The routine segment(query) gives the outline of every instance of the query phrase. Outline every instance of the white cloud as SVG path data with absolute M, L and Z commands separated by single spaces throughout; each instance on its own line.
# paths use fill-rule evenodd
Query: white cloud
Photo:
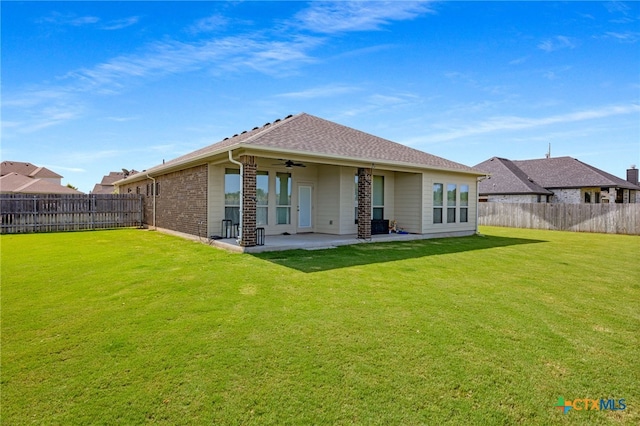
M 228 23 L 228 19 L 221 15 L 214 15 L 198 20 L 192 25 L 188 29 L 187 31 L 193 34 L 197 34 L 211 32 L 216 31 L 222 29 L 226 27 Z
M 568 48 L 572 49 L 576 47 L 576 42 L 572 39 L 568 37 L 559 35 L 549 39 L 547 39 L 538 44 L 538 48 L 544 51 L 549 52 L 557 51 L 558 50 Z
M 116 30 L 125 28 L 134 25 L 139 22 L 139 17 L 135 16 L 111 21 L 103 25 L 100 29 L 107 30 Z
M 300 91 L 284 93 L 277 95 L 277 97 L 296 99 L 310 99 L 331 97 L 354 92 L 360 90 L 357 88 L 352 86 L 340 85 L 324 85 L 326 86 L 315 87 Z
M 636 114 L 640 113 L 640 105 L 636 104 L 631 104 L 627 105 L 621 105 L 605 106 L 601 108 L 551 116 L 547 117 L 533 118 L 510 116 L 493 117 L 483 121 L 475 123 L 471 125 L 424 137 L 417 138 L 408 143 L 414 144 L 418 142 L 433 143 L 454 140 L 484 134 L 505 131 L 522 130 L 559 124 L 586 121 L 620 115 L 632 114 Z
M 428 6 L 428 2 L 420 1 L 340 1 L 336 2 L 312 2 L 310 6 L 296 15 L 298 26 L 311 31 L 326 34 L 354 31 L 362 31 L 377 30 L 393 21 L 410 20 L 431 11 Z

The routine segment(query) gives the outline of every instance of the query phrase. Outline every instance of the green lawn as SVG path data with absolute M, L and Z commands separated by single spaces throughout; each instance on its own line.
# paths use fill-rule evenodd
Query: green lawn
M 254 256 L 228 253 L 209 246 L 154 232 L 129 230 L 1 236 L 1 418 L 3 424 L 331 424 L 395 425 L 430 424 L 640 424 L 640 237 L 482 227 L 484 236 L 343 247 L 329 250 L 276 252 Z M 574 409 L 565 414 L 553 407 L 559 399 L 625 399 L 626 410 L 580 411 Z

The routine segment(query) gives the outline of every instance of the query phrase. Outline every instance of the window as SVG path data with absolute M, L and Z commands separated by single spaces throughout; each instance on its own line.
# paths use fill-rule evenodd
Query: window
M 373 189 L 372 204 L 373 212 L 372 219 L 376 220 L 380 220 L 384 218 L 384 176 L 377 176 L 373 176 Z
M 136 194 L 139 195 L 140 195 L 140 187 L 138 186 L 136 186 Z
M 156 182 L 155 187 L 155 194 L 153 195 L 159 196 L 160 194 L 160 183 L 158 182 Z
M 443 222 L 443 183 L 434 183 L 433 188 L 433 222 L 434 224 Z
M 291 174 L 279 172 L 276 175 L 276 224 L 291 224 Z
M 584 202 L 587 203 L 591 203 L 591 193 L 589 192 L 585 192 L 584 195 Z
M 264 171 L 258 171 L 256 175 L 256 225 L 268 225 L 268 202 L 269 180 L 268 172 Z
M 240 173 L 238 169 L 225 169 L 225 219 L 231 220 L 233 224 L 239 224 L 240 219 L 239 215 L 240 207 Z
M 148 184 L 146 186 L 146 196 L 149 196 L 150 194 L 150 186 L 152 185 Z
M 460 186 L 460 222 L 464 222 L 464 223 L 468 222 L 468 216 L 469 194 L 469 185 L 464 184 Z
M 447 184 L 447 223 L 456 223 L 456 184 Z

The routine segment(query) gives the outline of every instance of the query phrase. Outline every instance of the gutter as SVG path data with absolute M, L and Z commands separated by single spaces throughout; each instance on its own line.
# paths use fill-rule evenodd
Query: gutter
M 239 166 L 240 168 L 240 186 L 239 195 L 240 199 L 239 208 L 239 216 L 238 237 L 237 241 L 239 245 L 242 240 L 242 235 L 243 213 L 243 191 L 244 181 L 243 164 L 240 162 L 232 158 L 232 150 L 228 150 L 228 155 L 229 161 Z
M 153 182 L 152 186 L 153 204 L 153 224 L 154 230 L 157 230 L 156 221 L 156 180 L 148 174 L 145 174 L 147 178 L 152 180 Z

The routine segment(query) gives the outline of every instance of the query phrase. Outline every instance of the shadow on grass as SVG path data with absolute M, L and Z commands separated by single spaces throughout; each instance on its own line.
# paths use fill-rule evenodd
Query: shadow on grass
M 318 272 L 354 266 L 364 265 L 437 255 L 442 255 L 468 251 L 546 242 L 542 240 L 475 235 L 467 237 L 417 240 L 402 242 L 388 242 L 351 245 L 328 249 L 316 250 L 306 250 L 300 249 L 275 252 L 266 252 L 252 255 L 258 258 L 307 273 Z

